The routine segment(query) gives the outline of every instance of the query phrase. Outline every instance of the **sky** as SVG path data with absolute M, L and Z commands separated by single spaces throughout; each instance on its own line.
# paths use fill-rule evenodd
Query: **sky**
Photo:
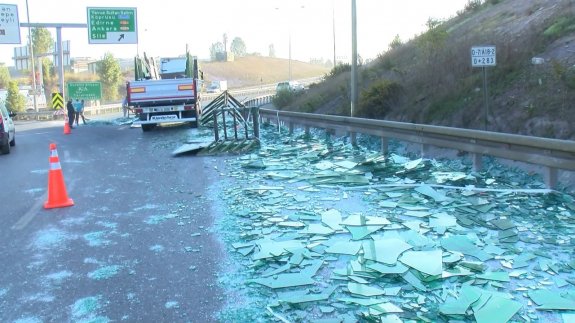
M 88 44 L 88 29 L 62 29 L 62 40 L 71 40 L 71 57 L 102 58 L 106 52 L 111 52 L 116 58 L 131 58 L 139 52 L 145 52 L 150 56 L 171 57 L 184 54 L 187 44 L 191 54 L 203 58 L 208 58 L 211 44 L 223 41 L 223 35 L 227 34 L 228 46 L 235 37 L 239 37 L 245 42 L 248 53 L 257 52 L 266 57 L 269 53 L 269 46 L 273 43 L 277 57 L 288 58 L 291 38 L 291 57 L 295 60 L 308 61 L 312 59 L 333 60 L 335 38 L 335 53 L 338 60 L 349 60 L 351 56 L 351 0 L 204 0 L 164 0 L 160 1 L 140 0 L 28 0 L 29 19 L 33 23 L 87 23 L 87 7 L 122 7 L 137 8 L 138 44 L 113 45 L 105 44 Z M 374 58 L 386 49 L 395 36 L 399 35 L 402 41 L 406 41 L 425 30 L 425 23 L 429 18 L 445 19 L 455 16 L 469 0 L 357 0 L 357 32 L 358 54 L 365 59 Z M 13 58 L 15 44 L 0 44 L 0 61 L 9 66 L 14 66 Z M 14 4 L 18 6 L 20 23 L 27 23 L 26 0 L 4 0 L 3 4 Z M 26 44 L 28 37 L 28 28 L 21 28 L 22 47 Z M 50 29 L 55 40 L 57 35 L 55 29 Z

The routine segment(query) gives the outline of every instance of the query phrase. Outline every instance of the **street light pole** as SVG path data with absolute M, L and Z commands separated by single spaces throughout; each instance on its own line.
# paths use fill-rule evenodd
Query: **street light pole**
M 289 36 L 289 77 L 288 81 L 291 81 L 292 79 L 292 66 L 291 45 L 291 27 L 290 25 Z
M 37 91 L 36 86 L 36 76 L 35 63 L 33 46 L 32 39 L 31 28 L 32 27 L 28 26 L 28 33 L 30 49 L 30 53 L 32 70 L 32 75 L 33 83 L 32 87 L 33 91 L 33 99 L 34 109 L 37 113 L 38 112 L 36 92 Z M 26 6 L 27 22 L 30 23 L 29 12 L 28 4 L 28 0 L 26 0 Z
M 333 67 L 335 68 L 337 64 L 336 63 L 336 47 L 335 20 L 335 0 L 333 0 L 332 3 L 332 20 L 333 38 Z
M 288 43 L 288 81 L 292 81 L 292 44 L 291 37 L 292 39 L 291 28 L 291 14 L 288 10 L 288 38 L 289 36 Z M 304 9 L 305 7 L 306 6 L 302 6 L 299 8 Z M 281 8 L 277 7 L 274 9 L 279 10 Z
M 357 79 L 358 78 L 357 71 L 357 31 L 356 8 L 356 0 L 352 0 L 352 60 L 351 83 L 351 104 L 350 115 L 352 118 L 354 114 L 354 110 L 356 110 L 358 102 L 358 98 Z

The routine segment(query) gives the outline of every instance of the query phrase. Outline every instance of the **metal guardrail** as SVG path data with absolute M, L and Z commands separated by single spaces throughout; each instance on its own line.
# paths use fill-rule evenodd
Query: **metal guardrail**
M 388 139 L 396 139 L 422 145 L 422 156 L 430 146 L 454 149 L 471 153 L 475 169 L 482 169 L 481 156 L 486 155 L 543 166 L 547 169 L 546 182 L 549 187 L 557 187 L 557 170 L 575 171 L 575 141 L 553 139 L 466 129 L 368 119 L 273 110 L 267 109 L 260 109 L 260 117 L 271 122 L 284 123 L 288 124 L 291 133 L 295 125 L 303 125 L 308 133 L 310 127 L 331 130 L 347 131 L 354 145 L 357 133 L 373 135 L 382 138 L 382 152 L 388 153 Z
M 61 110 L 49 110 L 34 112 L 18 112 L 13 119 L 16 120 L 38 120 L 36 121 L 45 120 L 60 120 L 65 118 L 66 110 L 65 109 Z M 94 107 L 86 107 L 84 110 L 84 116 L 90 116 L 99 115 L 112 113 L 121 112 L 122 108 L 121 104 L 111 104 L 107 105 L 103 105 Z

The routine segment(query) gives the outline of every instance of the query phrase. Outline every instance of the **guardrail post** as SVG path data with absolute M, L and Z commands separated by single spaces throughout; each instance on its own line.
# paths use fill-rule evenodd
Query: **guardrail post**
M 421 157 L 424 158 L 428 156 L 429 154 L 429 150 L 430 148 L 428 144 L 422 144 L 421 147 Z
M 387 155 L 389 151 L 389 139 L 385 137 L 381 137 L 381 151 L 383 155 Z
M 305 135 L 307 138 L 310 134 L 310 128 L 307 124 L 305 127 Z
M 548 167 L 546 169 L 546 183 L 548 187 L 548 188 L 553 189 L 557 188 L 558 182 L 558 171 L 556 168 Z
M 253 121 L 254 137 L 258 139 L 260 138 L 260 131 L 259 108 L 257 107 L 252 107 L 252 115 Z
M 289 134 L 292 135 L 293 135 L 294 129 L 294 124 L 291 120 L 289 123 Z
M 482 159 L 483 155 L 478 153 L 472 153 L 473 170 L 476 171 L 481 171 L 483 167 L 483 164 Z
M 212 114 L 213 114 L 213 124 L 214 130 L 215 142 L 219 141 L 219 135 L 218 122 L 217 111 L 215 108 Z
M 225 114 L 226 114 L 226 108 L 222 107 L 222 121 L 224 133 L 224 141 L 228 140 L 227 130 Z
M 355 132 L 351 132 L 349 133 L 350 137 L 350 142 L 352 146 L 356 146 L 357 144 L 357 133 Z
M 237 118 L 235 113 L 232 113 L 233 119 L 234 135 L 235 140 L 238 140 L 237 123 Z
M 336 134 L 334 129 L 325 129 L 326 137 L 326 141 L 331 141 L 331 136 Z

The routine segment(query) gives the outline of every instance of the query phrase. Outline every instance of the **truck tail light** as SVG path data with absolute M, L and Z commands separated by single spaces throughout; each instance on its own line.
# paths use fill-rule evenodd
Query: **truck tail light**
M 144 93 L 146 92 L 146 88 L 144 87 L 133 87 L 131 88 L 130 89 L 130 93 Z
M 184 108 L 184 110 L 189 111 L 189 110 L 193 110 L 194 108 L 194 106 L 190 105 L 185 105 Z
M 193 83 L 191 84 L 186 84 L 178 85 L 178 90 L 181 91 L 194 90 L 194 86 Z
M 0 114 L 0 131 L 4 131 L 4 123 L 3 118 Z
M 136 112 L 134 113 L 142 113 L 143 111 L 143 109 L 141 108 L 137 108 L 133 110 Z

